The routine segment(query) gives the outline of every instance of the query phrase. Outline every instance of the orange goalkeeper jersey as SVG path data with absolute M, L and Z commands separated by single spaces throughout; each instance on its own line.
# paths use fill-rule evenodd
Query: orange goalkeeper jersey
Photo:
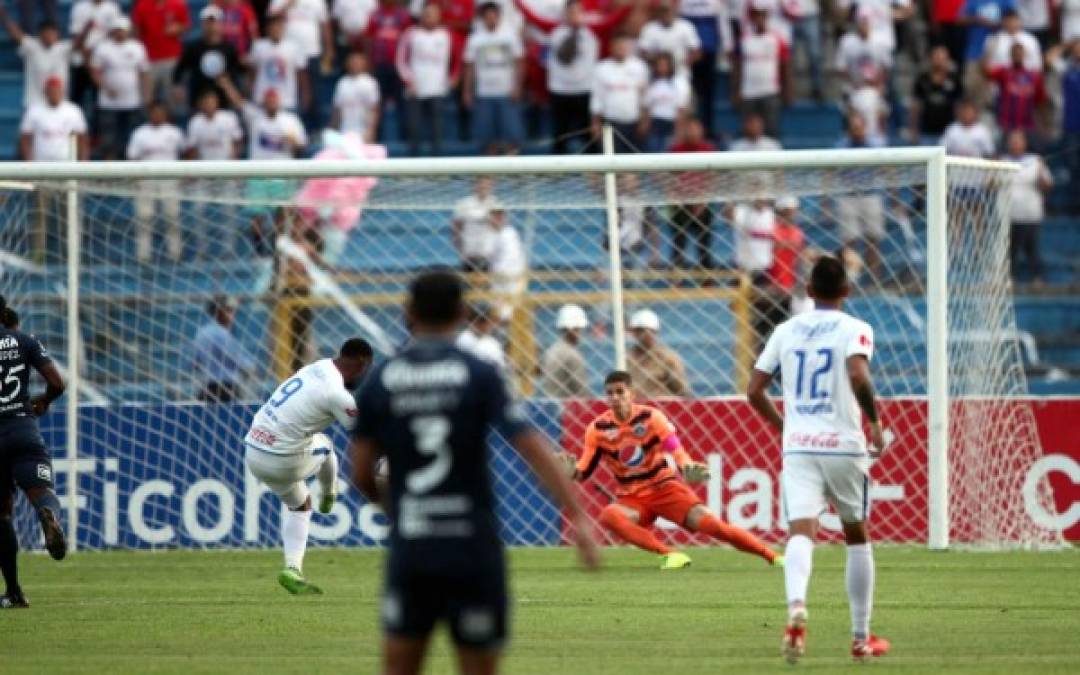
M 692 460 L 680 446 L 665 450 L 665 444 L 676 436 L 676 428 L 661 411 L 651 407 L 634 405 L 628 421 L 618 421 L 610 410 L 597 417 L 586 430 L 583 452 L 577 464 L 578 471 L 583 479 L 590 477 L 601 461 L 605 462 L 618 483 L 617 495 L 631 494 L 678 476 L 667 461 L 667 453 L 672 452 L 679 467 Z

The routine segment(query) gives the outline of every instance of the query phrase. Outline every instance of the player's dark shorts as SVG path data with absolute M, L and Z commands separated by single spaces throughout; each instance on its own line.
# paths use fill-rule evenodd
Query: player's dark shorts
M 50 455 L 34 419 L 27 417 L 0 420 L 0 502 L 8 496 L 15 485 L 25 489 L 53 486 L 53 471 Z
M 500 649 L 505 642 L 507 634 L 508 602 L 505 567 L 499 554 L 499 563 L 477 565 L 466 573 L 440 572 L 428 564 L 410 565 L 391 551 L 388 561 L 381 615 L 384 630 L 388 635 L 407 638 L 421 638 L 430 634 L 438 622 L 446 620 L 453 640 L 459 645 L 479 649 Z

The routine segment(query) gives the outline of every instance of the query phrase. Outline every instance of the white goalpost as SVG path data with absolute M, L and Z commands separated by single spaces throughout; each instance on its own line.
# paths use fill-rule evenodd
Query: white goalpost
M 410 274 L 433 265 L 460 265 L 454 235 L 460 202 L 488 178 L 500 214 L 490 227 L 525 232 L 522 269 L 469 272 L 472 301 L 489 306 L 515 382 L 534 422 L 556 447 L 575 450 L 595 403 L 587 398 L 563 398 L 547 390 L 542 354 L 559 336 L 553 321 L 559 306 L 583 306 L 591 322 L 577 346 L 586 356 L 593 397 L 605 370 L 623 366 L 636 349 L 625 337 L 625 317 L 646 307 L 662 318 L 660 338 L 679 354 L 687 369 L 681 385 L 657 380 L 651 397 L 674 419 L 692 455 L 716 468 L 702 496 L 726 518 L 773 541 L 784 536 L 776 497 L 779 445 L 748 409 L 742 397 L 754 354 L 770 328 L 804 303 L 799 290 L 813 256 L 841 252 L 855 283 L 849 311 L 873 325 L 878 341 L 874 369 L 886 423 L 897 433 L 896 449 L 874 467 L 874 537 L 929 546 L 1045 546 L 1061 538 L 1032 520 L 1023 490 L 1027 470 L 1041 455 L 1016 336 L 1007 259 L 1009 164 L 947 158 L 941 148 L 603 156 L 407 159 L 383 161 L 0 163 L 0 251 L 19 263 L 0 266 L 0 291 L 23 316 L 23 327 L 67 360 L 70 386 L 66 409 L 42 420 L 43 430 L 61 464 L 57 471 L 77 547 L 259 546 L 276 541 L 277 512 L 243 470 L 239 443 L 261 398 L 299 362 L 324 354 L 353 333 L 369 337 L 383 355 L 406 338 L 399 305 Z M 515 458 L 496 443 L 494 476 L 506 541 L 531 546 L 563 541 L 560 517 Z M 199 401 L 207 374 L 190 359 L 190 341 L 209 318 L 202 308 L 222 295 L 237 301 L 235 321 L 228 326 L 252 361 L 233 401 Z M 774 213 L 791 202 L 798 205 L 786 216 L 801 244 L 774 243 L 792 268 L 781 276 L 745 265 L 755 240 L 738 222 L 738 206 Z M 350 489 L 330 517 L 315 522 L 314 536 L 328 545 L 367 545 L 385 536 L 385 521 Z M 152 231 L 153 242 L 176 226 L 183 244 L 178 258 L 151 244 L 151 258 L 133 241 Z M 18 529 L 25 544 L 35 544 L 29 520 Z M 1036 499 L 1049 503 L 1049 485 L 1041 484 Z M 595 509 L 605 498 L 585 489 Z

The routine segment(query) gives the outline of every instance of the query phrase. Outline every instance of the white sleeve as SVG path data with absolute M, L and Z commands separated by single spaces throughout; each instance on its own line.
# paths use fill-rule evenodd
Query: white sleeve
M 137 43 L 137 61 L 139 72 L 149 72 L 150 66 L 146 50 L 142 43 Z
M 780 345 L 779 330 L 774 330 L 768 339 L 764 348 L 755 363 L 754 369 L 772 375 L 776 374 L 780 366 Z
M 845 358 L 858 355 L 865 356 L 868 360 L 872 359 L 873 351 L 873 330 L 867 323 L 859 321 L 853 325 L 847 338 L 847 343 L 845 347 Z
M 242 130 L 239 118 L 233 111 L 224 111 L 222 112 L 227 113 L 229 121 L 228 125 L 230 127 L 228 135 L 230 139 L 234 141 L 241 140 L 243 137 L 243 130 Z
M 697 50 L 701 48 L 701 42 L 696 30 L 693 25 L 689 21 L 683 20 L 682 26 L 687 46 L 690 50 Z
M 27 110 L 22 119 L 19 130 L 20 134 L 28 134 L 33 132 L 33 116 L 37 109 L 36 107 L 32 107 Z
M 140 128 L 135 130 L 130 139 L 126 152 L 127 159 L 132 160 L 136 160 L 140 158 L 142 153 L 142 136 L 143 138 L 142 128 Z
M 193 116 L 193 117 L 189 119 L 184 136 L 183 148 L 187 149 L 195 148 L 197 144 L 195 140 L 195 128 L 197 124 L 197 118 Z
M 467 64 L 471 64 L 475 62 L 476 52 L 476 34 L 473 33 L 468 36 L 463 52 L 463 61 Z
M 511 54 L 517 59 L 523 58 L 525 54 L 524 43 L 520 35 L 516 33 L 512 33 L 512 39 Z
M 301 146 L 306 146 L 308 143 L 308 139 L 305 127 L 298 117 L 293 116 L 293 124 L 298 137 L 298 141 Z
M 357 404 L 355 399 L 346 389 L 342 388 L 333 390 L 328 393 L 328 404 L 335 419 L 347 430 L 351 430 L 355 423 L 358 413 Z
M 338 80 L 335 86 L 333 95 L 332 102 L 335 107 L 340 107 L 342 104 L 343 93 L 343 89 L 342 85 L 344 81 L 344 76 Z
M 377 81 L 373 78 L 369 78 L 368 82 L 369 86 L 368 88 L 370 93 L 371 99 L 369 103 L 371 107 L 375 107 L 379 102 L 381 98 L 381 92 Z
M 315 15 L 316 20 L 321 23 L 328 21 L 329 17 L 328 16 L 327 3 L 323 0 L 318 0 L 318 2 L 312 3 L 316 10 Z
M 77 134 L 86 134 L 88 131 L 88 127 L 85 116 L 81 109 L 75 106 L 72 111 L 73 117 L 72 131 Z

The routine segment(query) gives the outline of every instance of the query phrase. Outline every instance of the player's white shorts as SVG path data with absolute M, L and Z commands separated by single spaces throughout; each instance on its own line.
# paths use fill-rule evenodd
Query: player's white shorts
M 265 451 L 246 443 L 245 463 L 254 476 L 269 487 L 290 509 L 296 509 L 306 501 L 309 495 L 306 481 L 316 474 L 325 462 L 329 460 L 333 462 L 333 472 L 336 477 L 336 460 L 332 443 L 325 434 L 314 434 L 309 445 L 302 453 L 284 455 Z
M 870 511 L 869 492 L 869 477 L 870 459 L 866 456 L 858 457 L 818 454 L 784 454 L 781 481 L 781 501 L 783 514 L 787 522 L 802 519 L 816 519 L 826 511 L 829 504 L 835 509 L 841 521 L 851 523 L 866 520 Z
M 885 222 L 883 197 L 878 194 L 863 195 L 840 197 L 836 199 L 837 217 L 839 228 L 839 235 L 842 241 L 846 242 L 866 238 L 879 240 L 885 237 Z

